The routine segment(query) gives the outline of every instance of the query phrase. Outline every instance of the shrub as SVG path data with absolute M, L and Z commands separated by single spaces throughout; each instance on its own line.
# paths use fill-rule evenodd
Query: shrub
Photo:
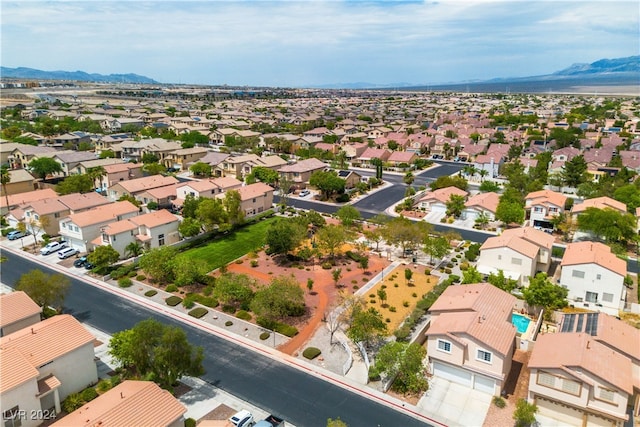
M 206 286 L 202 292 L 203 295 L 206 296 L 210 296 L 213 292 L 213 286 L 211 285 L 207 286 Z
M 353 290 L 355 290 L 359 289 L 359 286 L 357 285 L 353 285 Z
M 137 272 L 134 270 L 133 270 L 129 272 L 128 275 L 129 278 L 137 277 Z
M 349 201 L 350 199 L 350 198 L 349 194 L 345 193 L 342 193 L 336 197 L 336 202 L 339 203 L 345 203 Z
M 196 420 L 192 418 L 186 418 L 184 422 L 184 427 L 196 427 Z
M 228 304 L 222 306 L 222 310 L 224 313 L 233 314 L 236 312 L 236 307 L 232 305 L 228 305 Z
M 446 264 L 446 267 L 451 268 L 455 267 L 453 266 L 455 265 L 451 262 L 450 262 Z
M 184 299 L 182 302 L 182 305 L 187 309 L 192 309 L 195 304 L 194 297 L 193 299 L 193 294 L 188 294 Z
M 377 303 L 376 302 L 376 300 L 374 299 L 370 299 L 370 303 L 373 304 Z
M 252 318 L 251 314 L 244 310 L 240 310 L 234 315 L 238 318 L 242 320 L 248 321 L 252 319 Z
M 389 309 L 390 312 L 395 312 L 397 311 L 395 306 L 390 306 Z
M 112 387 L 112 385 L 110 381 L 108 380 L 102 380 L 97 384 L 96 389 L 101 393 L 103 393 L 111 389 Z
M 11 232 L 16 230 L 17 229 L 10 227 L 6 227 L 8 228 L 3 228 L 1 231 L 2 236 L 5 237 Z
M 375 294 L 369 294 L 369 298 L 375 298 L 376 297 Z
M 122 378 L 118 375 L 114 375 L 116 376 L 111 377 L 110 381 L 111 385 L 112 388 L 120 384 L 122 380 Z
M 256 259 L 250 261 L 250 263 L 251 267 L 256 268 L 254 267 L 258 267 L 259 263 L 258 260 L 254 260 Z
M 506 406 L 506 402 L 505 401 L 502 397 L 498 396 L 494 396 L 492 400 L 495 406 L 496 406 L 499 408 L 503 408 Z
M 225 323 L 225 327 L 226 326 L 228 327 L 233 325 L 233 322 L 229 320 L 228 319 Z
M 409 302 L 407 301 L 403 301 L 402 303 L 403 307 L 409 307 Z
M 150 297 L 155 296 L 157 294 L 157 290 L 150 290 L 144 293 L 145 296 Z
M 270 336 L 271 334 L 268 332 L 262 332 L 259 336 L 260 340 L 267 340 Z
M 460 282 L 461 279 L 459 275 L 451 274 L 449 277 L 449 278 L 452 282 L 456 283 Z
M 417 297 L 417 293 L 413 292 L 415 293 L 412 293 L 412 297 L 415 297 L 413 298 Z
M 199 302 L 198 303 L 207 307 L 213 308 L 218 306 L 219 304 L 218 300 L 213 297 L 207 296 L 203 296 L 199 294 L 192 294 L 191 296 L 195 302 Z
M 181 298 L 177 296 L 171 296 L 167 298 L 166 297 L 165 302 L 166 304 L 173 307 L 176 306 L 182 302 L 182 298 Z
M 178 288 L 175 284 L 171 284 L 167 286 L 165 290 L 167 292 L 175 292 L 179 289 Z
M 328 261 L 324 262 L 321 264 L 322 269 L 328 270 L 332 268 L 332 263 Z
M 133 284 L 130 278 L 126 277 L 125 277 L 118 279 L 118 285 L 123 288 L 129 287 Z
M 465 253 L 465 256 L 468 261 L 475 261 L 479 254 L 481 245 L 477 243 L 473 243 L 475 244 L 471 244 Z
M 146 276 L 142 274 L 136 276 L 136 280 L 141 281 L 142 281 L 146 280 Z
M 369 381 L 378 381 L 381 379 L 379 370 L 374 366 L 376 365 L 372 365 L 369 367 L 368 376 Z
M 385 321 L 387 323 L 391 323 L 391 319 L 390 318 L 386 318 Z
M 303 351 L 303 355 L 306 359 L 311 360 L 315 359 L 317 357 L 321 354 L 321 350 L 315 347 L 308 347 Z
M 98 395 L 98 394 L 94 387 L 89 387 L 82 391 L 81 394 L 82 399 L 86 402 L 89 402 L 99 396 Z
M 431 274 L 431 270 L 429 268 L 425 268 L 424 274 L 426 275 L 430 275 Z
M 62 409 L 66 412 L 70 413 L 78 409 L 84 405 L 84 401 L 80 393 L 71 393 L 62 403 Z
M 198 318 L 198 319 L 202 317 L 208 313 L 208 310 L 202 307 L 198 307 L 194 309 L 189 311 L 188 314 L 193 317 Z
M 451 268 L 445 268 L 444 271 L 445 274 L 451 274 L 452 271 Z
M 398 283 L 394 283 L 394 288 L 398 288 L 399 287 Z
M 280 333 L 290 338 L 298 334 L 298 329 L 293 326 L 281 323 L 277 323 L 275 330 L 279 333 Z

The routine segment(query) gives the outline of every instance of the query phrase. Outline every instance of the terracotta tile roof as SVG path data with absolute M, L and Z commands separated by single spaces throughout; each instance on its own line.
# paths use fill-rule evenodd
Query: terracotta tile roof
M 119 221 L 114 222 L 107 225 L 102 231 L 105 234 L 111 236 L 119 234 L 128 231 L 137 230 L 139 226 L 132 222 L 127 219 Z M 96 241 L 101 241 L 102 239 L 100 235 L 99 237 L 91 242 L 93 243 Z
M 44 189 L 31 191 L 26 193 L 21 193 L 8 196 L 9 202 L 9 206 L 14 206 L 29 203 L 33 201 L 46 199 L 49 198 L 57 198 L 57 193 L 53 189 L 47 188 L 49 189 Z M 2 197 L 0 200 L 0 206 L 6 206 L 6 198 Z
M 164 199 L 173 196 L 175 197 L 177 194 L 177 188 L 183 184 L 177 183 L 175 184 L 169 185 L 150 189 L 142 192 L 149 195 L 154 198 L 159 199 Z M 138 193 L 141 194 L 143 193 Z
M 539 191 L 528 193 L 525 199 L 527 203 L 527 206 L 539 205 L 541 204 L 546 206 L 550 204 L 564 209 L 565 203 L 567 199 L 567 196 L 550 190 L 541 190 Z
M 219 188 L 218 186 L 211 181 L 207 180 L 200 181 L 191 181 L 184 183 L 179 184 L 177 187 L 178 188 L 188 187 L 198 192 L 208 191 L 213 190 Z
M 412 152 L 400 151 L 393 151 L 387 160 L 390 162 L 401 162 L 410 163 L 416 156 L 416 154 Z
M 162 389 L 153 382 L 145 381 L 135 381 L 127 380 L 53 424 L 54 427 L 75 426 L 92 427 L 96 426 L 115 427 L 146 426 L 169 426 L 184 415 L 186 408 L 167 391 Z
M 47 214 L 62 212 L 70 209 L 60 201 L 58 199 L 56 195 L 56 198 L 53 198 L 41 200 L 37 200 L 29 203 L 27 208 L 26 205 L 24 211 L 32 210 L 40 215 L 49 215 Z
M 119 164 L 107 165 L 103 166 L 107 174 L 128 171 L 128 170 L 142 168 L 142 164 L 126 163 L 123 163 Z
M 561 262 L 561 267 L 573 265 L 589 264 L 593 263 L 620 275 L 625 276 L 627 272 L 626 266 L 626 262 L 612 253 L 610 248 L 602 243 L 586 241 L 568 244 Z
M 38 380 L 37 384 L 38 388 L 38 394 L 41 395 L 46 393 L 59 387 L 60 387 L 61 383 L 59 379 L 52 374 L 48 375 L 48 376 Z
M 34 325 L 0 338 L 0 349 L 14 348 L 21 352 L 33 366 L 40 366 L 93 341 L 94 337 L 74 318 L 70 315 L 63 314 L 46 319 Z
M 39 372 L 27 359 L 21 352 L 14 348 L 4 349 L 0 348 L 0 377 L 0 395 L 30 380 L 35 379 L 39 376 Z
M 492 249 L 506 247 L 531 258 L 537 257 L 540 248 L 545 248 L 550 251 L 554 241 L 554 238 L 548 234 L 530 227 L 522 227 L 518 228 L 505 230 L 501 235 L 488 238 L 479 250 Z
M 419 201 L 436 200 L 446 204 L 450 199 L 451 195 L 457 195 L 465 197 L 470 193 L 453 186 L 449 187 L 441 188 L 436 190 L 427 192 L 421 197 Z
M 80 227 L 107 222 L 116 219 L 120 215 L 128 214 L 138 212 L 140 209 L 128 201 L 118 201 L 75 214 L 70 214 L 67 221 L 71 222 Z
M 571 214 L 578 214 L 584 212 L 587 208 L 591 207 L 600 209 L 609 208 L 616 210 L 623 213 L 627 213 L 627 206 L 623 203 L 609 197 L 603 196 L 604 197 L 599 197 L 585 200 L 580 203 L 574 204 L 571 210 Z
M 42 308 L 37 305 L 24 291 L 15 291 L 10 293 L 0 295 L 0 326 L 3 327 L 14 323 L 20 320 L 27 318 L 36 314 L 42 312 Z
M 179 181 L 173 176 L 152 175 L 154 176 L 150 176 L 126 181 L 117 182 L 114 186 L 119 185 L 129 193 L 131 194 L 150 189 L 175 184 Z
M 112 203 L 107 198 L 95 192 L 91 192 L 83 194 L 76 193 L 60 196 L 59 201 L 69 208 L 72 211 L 84 210 Z
M 175 222 L 179 221 L 178 217 L 165 209 L 160 210 L 156 211 L 128 219 L 131 223 L 138 225 L 138 226 L 143 225 L 149 228 L 153 228 L 158 226 Z
M 313 171 L 326 168 L 327 166 L 326 164 L 318 159 L 314 158 L 310 158 L 308 159 L 302 160 L 293 164 L 284 166 L 279 169 L 279 172 L 292 173 L 300 173 L 304 172 Z
M 632 369 L 632 364 L 630 359 L 599 342 L 589 335 L 582 333 L 557 333 L 539 335 L 528 364 L 530 369 L 558 368 L 569 370 L 576 378 L 584 378 L 580 372 L 580 369 L 588 372 L 630 394 L 633 392 Z
M 236 189 L 240 194 L 241 200 L 248 200 L 253 198 L 262 196 L 269 192 L 272 192 L 274 189 L 268 185 L 263 183 L 255 183 Z
M 448 287 L 430 308 L 429 312 L 438 315 L 427 332 L 427 335 L 436 335 L 450 333 L 459 336 L 467 333 L 481 343 L 504 355 L 508 354 L 513 345 L 516 330 L 511 321 L 511 316 L 516 299 L 513 295 L 503 291 L 490 284 L 482 283 Z
M 217 186 L 223 189 L 226 189 L 241 186 L 243 182 L 233 177 L 219 177 L 221 178 L 217 178 L 210 180 L 210 181 Z
M 470 208 L 475 207 L 479 207 L 491 212 L 495 213 L 498 205 L 500 196 L 494 192 L 489 192 L 485 193 L 480 193 L 473 196 L 469 198 L 465 204 L 465 207 Z

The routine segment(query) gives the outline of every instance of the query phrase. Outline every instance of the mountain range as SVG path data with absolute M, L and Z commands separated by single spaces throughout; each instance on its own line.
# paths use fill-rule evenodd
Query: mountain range
M 148 77 L 130 73 L 126 74 L 113 74 L 105 75 L 94 73 L 90 74 L 83 71 L 46 71 L 23 67 L 14 68 L 4 67 L 0 67 L 0 75 L 4 78 L 32 79 L 43 80 L 54 80 L 77 81 L 93 82 L 112 83 L 157 84 L 160 83 Z

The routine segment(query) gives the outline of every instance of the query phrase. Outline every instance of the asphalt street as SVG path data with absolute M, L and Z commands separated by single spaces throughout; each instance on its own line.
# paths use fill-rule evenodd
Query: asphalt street
M 389 407 L 251 350 L 131 302 L 111 293 L 88 284 L 71 276 L 71 286 L 64 303 L 65 311 L 81 321 L 109 334 L 130 328 L 143 319 L 154 318 L 166 324 L 179 326 L 186 331 L 190 343 L 204 348 L 204 365 L 206 373 L 200 378 L 256 406 L 280 416 L 298 426 L 325 426 L 328 418 L 339 417 L 350 426 L 408 426 L 422 426 L 429 425 L 399 412 Z M 10 252 L 2 251 L 7 260 L 2 263 L 2 282 L 13 287 L 20 275 L 33 269 L 39 269 L 49 274 L 56 272 Z

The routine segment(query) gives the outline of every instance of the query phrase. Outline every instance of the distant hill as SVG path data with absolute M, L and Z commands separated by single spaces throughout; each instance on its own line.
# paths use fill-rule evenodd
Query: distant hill
M 14 68 L 4 67 L 0 67 L 0 76 L 4 78 L 13 78 L 43 80 L 55 80 L 78 81 L 91 82 L 114 83 L 158 84 L 158 82 L 148 77 L 130 73 L 128 74 L 116 74 L 104 75 L 95 73 L 91 74 L 81 71 L 46 71 L 23 67 Z
M 640 55 L 622 58 L 610 59 L 601 59 L 592 63 L 574 64 L 562 70 L 546 75 L 520 77 L 498 78 L 483 81 L 479 80 L 456 82 L 441 84 L 423 84 L 395 83 L 382 85 L 364 83 L 360 82 L 318 86 L 314 88 L 370 89 L 425 90 L 448 91 L 494 92 L 510 91 L 515 92 L 554 92 L 571 91 L 575 87 L 608 86 L 640 86 Z

